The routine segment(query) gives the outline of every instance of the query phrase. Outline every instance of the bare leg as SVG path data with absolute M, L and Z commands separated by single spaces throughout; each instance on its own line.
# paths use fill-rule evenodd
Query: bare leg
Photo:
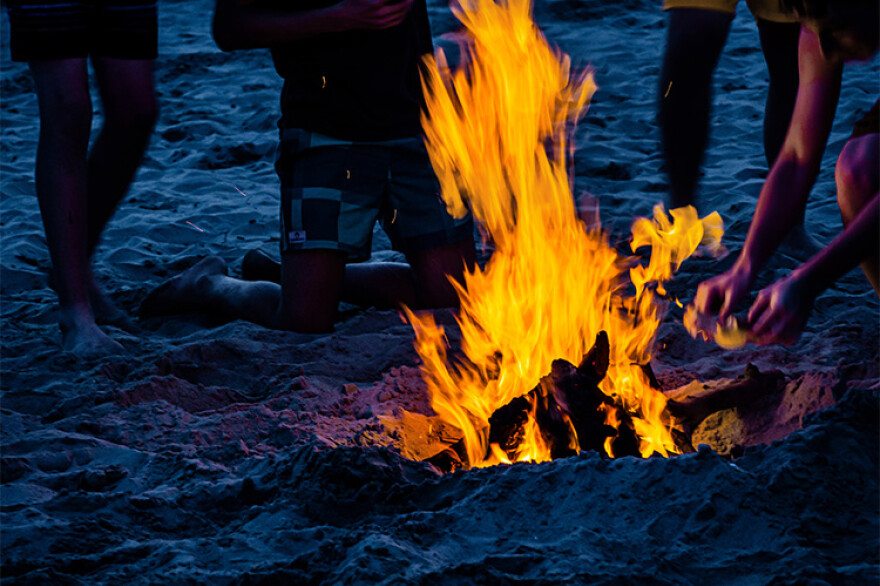
M 87 251 L 90 259 L 99 241 L 103 230 L 130 186 L 148 143 L 157 115 L 157 107 L 154 90 L 152 60 L 127 60 L 95 57 L 93 62 L 104 111 L 104 119 L 102 127 L 89 156 L 87 181 L 89 202 L 88 215 Z M 97 318 L 116 325 L 131 326 L 126 315 L 116 307 L 97 285 L 90 272 L 90 299 Z
M 797 93 L 799 77 L 798 70 L 798 46 L 800 30 L 800 23 L 777 23 L 758 19 L 759 36 L 769 75 L 769 83 L 763 128 L 765 153 L 768 167 L 772 167 L 786 136 L 791 118 Z
M 417 306 L 416 284 L 414 274 L 410 265 L 405 263 L 385 262 L 381 263 L 350 264 L 345 267 L 341 298 L 344 302 L 366 307 L 370 306 L 385 309 L 395 308 L 403 304 L 413 308 Z M 259 249 L 248 251 L 242 262 L 242 278 L 251 281 L 265 281 L 281 283 L 281 264 Z
M 844 224 L 849 224 L 859 212 L 880 190 L 880 134 L 874 133 L 849 139 L 839 157 L 835 170 L 838 202 Z M 875 246 L 872 253 L 860 266 L 873 288 L 880 296 L 880 279 L 878 279 L 878 267 L 880 267 L 880 252 Z
M 61 313 L 60 318 L 64 349 L 81 356 L 98 356 L 119 352 L 123 348 L 97 327 L 89 299 L 89 268 L 87 248 L 87 164 L 86 159 L 91 122 L 91 101 L 89 96 L 87 66 L 85 58 L 31 62 L 40 108 L 40 134 L 36 167 L 36 189 L 54 273 Z
M 346 266 L 342 285 L 341 300 L 355 305 L 376 307 L 381 309 L 398 308 L 402 303 L 412 308 L 454 307 L 458 305 L 457 295 L 447 276 L 452 276 L 457 282 L 463 282 L 464 268 L 472 269 L 476 260 L 473 241 L 463 242 L 410 254 L 410 264 L 385 262 L 381 263 L 351 264 Z M 280 283 L 281 265 L 261 251 L 252 249 L 245 256 L 242 267 L 243 277 L 250 280 L 265 280 Z
M 232 319 L 244 319 L 270 328 L 308 332 L 331 331 L 339 301 L 339 295 L 344 269 L 344 257 L 336 251 L 302 251 L 284 254 L 282 285 L 266 281 L 247 281 L 227 276 L 225 263 L 218 257 L 206 258 L 150 293 L 141 306 L 141 315 L 145 317 L 174 313 L 199 312 L 219 315 Z
M 416 278 L 412 267 L 405 263 L 383 262 L 381 263 L 353 264 L 346 266 L 342 290 L 342 301 L 356 305 L 381 309 L 399 308 L 402 304 L 414 308 L 420 305 L 416 291 Z
M 283 295 L 278 312 L 279 328 L 309 333 L 329 331 L 332 329 L 339 303 L 345 271 L 345 256 L 338 251 L 320 250 L 288 252 L 282 259 L 282 283 Z
M 476 256 L 474 242 L 470 239 L 465 241 L 414 253 L 409 258 L 415 278 L 418 308 L 458 307 L 459 302 L 457 293 L 449 279 L 453 279 L 459 283 L 463 283 L 465 269 L 473 271 Z
M 707 142 L 711 103 L 711 86 L 712 76 L 729 32 L 732 15 L 716 11 L 697 9 L 670 9 L 669 14 L 666 47 L 660 80 L 659 95 L 659 121 L 666 165 L 670 183 L 670 206 L 674 208 L 694 203 L 699 172 Z
M 402 303 L 414 308 L 454 307 L 458 305 L 457 294 L 448 277 L 463 283 L 464 268 L 472 269 L 476 260 L 473 241 L 466 241 L 411 254 L 412 267 L 399 263 L 378 263 L 346 267 L 344 255 L 336 251 L 302 251 L 283 254 L 281 269 L 281 285 L 268 281 L 248 281 L 227 276 L 226 264 L 218 257 L 208 257 L 151 292 L 142 304 L 140 313 L 144 317 L 166 314 L 192 312 L 212 313 L 233 319 L 244 319 L 271 328 L 313 333 L 331 331 L 341 296 L 348 302 L 385 308 L 399 307 Z M 265 255 L 259 254 L 259 261 L 270 277 L 276 264 Z
M 149 317 L 168 314 L 197 312 L 220 315 L 233 319 L 241 318 L 270 327 L 277 327 L 277 315 L 281 297 L 281 289 L 278 284 L 265 282 L 250 282 L 228 277 L 226 263 L 220 257 L 208 257 L 195 264 L 180 275 L 165 282 L 150 293 L 140 306 L 141 317 Z

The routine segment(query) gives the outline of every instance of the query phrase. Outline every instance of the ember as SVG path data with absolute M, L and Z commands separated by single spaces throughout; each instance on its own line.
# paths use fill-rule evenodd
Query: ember
M 632 250 L 647 246 L 653 250 L 647 266 L 617 254 L 600 228 L 584 226 L 577 218 L 568 170 L 572 131 L 596 89 L 590 70 L 572 73 L 569 57 L 551 48 L 533 23 L 529 0 L 476 0 L 453 7 L 467 31 L 466 66 L 451 71 L 441 53 L 427 60 L 425 134 L 431 160 L 442 186 L 442 196 L 452 214 L 463 215 L 469 207 L 496 248 L 485 268 L 466 275 L 466 288 L 459 289 L 463 360 L 448 360 L 445 334 L 430 315 L 418 316 L 407 309 L 435 412 L 464 435 L 456 453 L 467 467 L 518 461 L 540 461 L 593 448 L 613 455 L 678 453 L 664 396 L 653 386 L 643 367 L 652 359 L 654 340 L 665 307 L 663 283 L 701 243 L 716 250 L 723 230 L 717 213 L 700 220 L 692 207 L 670 211 L 672 219 L 657 205 L 652 220 L 640 219 L 633 226 Z M 627 279 L 635 294 L 626 294 Z

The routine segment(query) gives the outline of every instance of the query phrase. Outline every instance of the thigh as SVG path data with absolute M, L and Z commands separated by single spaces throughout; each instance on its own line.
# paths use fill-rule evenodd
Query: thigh
M 851 221 L 866 204 L 873 198 L 880 188 L 880 133 L 872 132 L 854 136 L 848 140 L 840 154 L 835 169 L 835 175 L 839 206 L 845 223 Z
M 91 118 L 91 100 L 89 92 L 88 69 L 87 58 L 76 58 L 52 59 L 30 61 L 29 66 L 34 79 L 35 87 L 38 98 L 41 118 L 46 126 L 41 130 L 50 132 L 54 130 L 71 129 L 84 130 L 87 137 Z M 81 128 L 84 123 L 86 128 Z
M 90 45 L 90 52 L 93 56 L 123 59 L 144 60 L 156 59 L 157 53 L 158 26 L 157 21 L 157 2 L 153 0 L 104 0 L 96 2 L 90 23 L 91 38 Z
M 747 4 L 750 10 L 756 19 L 779 23 L 798 23 L 798 18 L 796 14 L 793 10 L 787 10 L 782 7 L 782 3 L 778 0 L 747 0 Z
M 663 5 L 663 10 L 680 9 L 698 9 L 704 11 L 720 12 L 729 15 L 731 18 L 735 12 L 738 0 L 664 0 Z
M 669 10 L 664 66 L 670 79 L 686 81 L 690 79 L 709 80 L 726 42 L 733 15 L 725 10 L 683 7 Z
M 388 206 L 384 212 L 382 222 L 392 241 L 394 248 L 410 256 L 414 253 L 467 241 L 473 242 L 473 221 L 470 213 L 458 219 L 449 213 L 440 193 L 440 188 L 421 139 L 401 140 L 391 151 Z

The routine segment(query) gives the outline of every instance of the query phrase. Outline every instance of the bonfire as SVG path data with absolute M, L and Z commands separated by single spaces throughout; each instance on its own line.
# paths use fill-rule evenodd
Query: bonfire
M 717 212 L 701 219 L 692 207 L 666 211 L 656 205 L 652 219 L 637 219 L 632 227 L 631 252 L 650 248 L 650 261 L 617 252 L 600 226 L 586 224 L 577 216 L 570 169 L 575 125 L 584 114 L 597 87 L 590 68 L 574 69 L 568 56 L 550 46 L 533 21 L 530 0 L 471 0 L 452 7 L 463 27 L 462 66 L 450 68 L 443 53 L 427 57 L 423 83 L 428 107 L 422 118 L 427 147 L 449 211 L 458 218 L 470 210 L 495 251 L 485 266 L 466 275 L 464 287 L 458 287 L 461 309 L 457 319 L 462 335 L 460 348 L 451 349 L 443 330 L 432 317 L 406 310 L 435 413 L 463 435 L 457 452 L 464 466 L 482 466 L 519 461 L 543 461 L 591 446 L 611 456 L 626 454 L 667 456 L 681 451 L 672 434 L 673 420 L 666 411 L 666 400 L 647 368 L 654 352 L 656 334 L 668 302 L 664 285 L 683 261 L 699 248 L 718 251 L 723 228 Z

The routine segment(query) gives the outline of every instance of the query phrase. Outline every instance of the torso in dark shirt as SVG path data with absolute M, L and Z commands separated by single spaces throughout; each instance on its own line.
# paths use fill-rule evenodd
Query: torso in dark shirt
M 300 128 L 346 140 L 359 141 L 388 140 L 419 135 L 421 131 L 419 118 L 423 103 L 419 71 L 422 55 L 433 50 L 425 0 L 416 0 L 405 20 L 399 26 L 381 30 L 361 30 L 329 34 L 273 47 L 272 53 L 277 71 L 285 80 L 282 96 L 282 118 L 279 124 L 282 128 Z M 291 0 L 269 0 L 263 4 L 276 9 L 292 4 Z M 309 9 L 330 5 L 334 2 L 309 2 Z M 300 2 L 300 9 L 307 9 Z

